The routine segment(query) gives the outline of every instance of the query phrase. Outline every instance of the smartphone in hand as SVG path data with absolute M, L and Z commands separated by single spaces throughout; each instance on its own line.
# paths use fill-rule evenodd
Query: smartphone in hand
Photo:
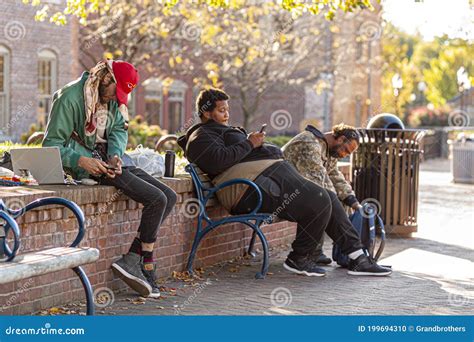
M 259 133 L 263 133 L 265 131 L 267 124 L 266 123 L 262 125 L 260 130 Z

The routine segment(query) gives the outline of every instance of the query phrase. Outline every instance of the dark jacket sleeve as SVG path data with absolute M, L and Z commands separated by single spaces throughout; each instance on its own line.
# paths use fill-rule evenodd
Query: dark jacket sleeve
M 188 160 L 198 165 L 200 169 L 212 176 L 215 176 L 221 173 L 230 167 L 238 163 L 253 150 L 253 146 L 251 142 L 246 139 L 229 146 L 225 146 L 223 135 L 210 131 L 196 131 L 190 138 L 186 152 Z

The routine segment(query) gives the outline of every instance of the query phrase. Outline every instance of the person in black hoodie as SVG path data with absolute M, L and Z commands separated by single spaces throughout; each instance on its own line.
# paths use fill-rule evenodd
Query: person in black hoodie
M 262 191 L 263 202 L 259 212 L 272 213 L 281 218 L 297 223 L 296 237 L 292 245 L 292 250 L 283 264 L 284 268 L 292 272 L 309 276 L 325 276 L 325 270 L 317 265 L 313 253 L 325 231 L 335 241 L 341 244 L 343 252 L 349 255 L 350 261 L 348 275 L 362 275 L 385 276 L 391 274 L 391 269 L 380 266 L 365 255 L 358 235 L 348 218 L 336 195 L 305 178 L 289 163 L 283 160 L 283 154 L 279 147 L 264 142 L 265 132 L 253 132 L 249 134 L 242 128 L 229 126 L 229 96 L 222 90 L 211 88 L 200 92 L 196 102 L 196 109 L 202 121 L 189 129 L 186 134 L 177 140 L 189 161 L 195 164 L 208 175 L 215 185 L 236 177 L 251 179 Z M 223 205 L 233 214 L 241 214 L 250 212 L 257 202 L 257 193 L 251 188 L 246 188 L 243 193 L 235 192 L 231 194 L 232 205 Z

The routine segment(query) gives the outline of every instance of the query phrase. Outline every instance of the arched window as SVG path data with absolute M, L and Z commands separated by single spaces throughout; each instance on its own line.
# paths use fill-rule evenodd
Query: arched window
M 38 55 L 38 111 L 37 109 L 38 117 L 38 123 L 45 125 L 51 107 L 52 95 L 57 89 L 57 57 L 55 53 L 49 50 L 41 50 Z
M 9 79 L 10 56 L 9 50 L 4 46 L 0 44 L 0 124 L 4 131 L 0 133 L 8 134 L 8 125 L 10 118 L 9 103 L 10 77 Z
M 162 83 L 160 79 L 156 78 L 150 78 L 143 82 L 143 85 L 145 89 L 145 119 L 149 124 L 162 125 L 162 106 L 163 100 Z

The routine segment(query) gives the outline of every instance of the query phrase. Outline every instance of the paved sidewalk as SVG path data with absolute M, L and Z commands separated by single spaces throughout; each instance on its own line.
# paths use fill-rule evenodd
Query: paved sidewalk
M 420 179 L 419 232 L 411 239 L 392 238 L 388 240 L 382 263 L 393 265 L 394 273 L 390 278 L 353 277 L 346 275 L 346 271 L 334 266 L 328 267 L 328 276 L 323 278 L 309 278 L 288 273 L 281 267 L 287 251 L 272 251 L 270 273 L 265 280 L 255 280 L 254 275 L 260 265 L 259 261 L 240 260 L 206 269 L 201 276 L 203 280 L 191 283 L 173 280 L 167 281 L 164 285 L 167 291 L 160 300 L 140 300 L 130 292 L 117 294 L 112 305 L 99 310 L 99 314 L 114 315 L 303 315 L 309 314 L 320 315 L 454 315 L 471 314 L 474 301 L 473 208 L 474 186 L 450 183 L 449 164 L 445 161 L 436 160 L 423 163 Z M 331 242 L 325 244 L 326 252 L 330 253 Z

